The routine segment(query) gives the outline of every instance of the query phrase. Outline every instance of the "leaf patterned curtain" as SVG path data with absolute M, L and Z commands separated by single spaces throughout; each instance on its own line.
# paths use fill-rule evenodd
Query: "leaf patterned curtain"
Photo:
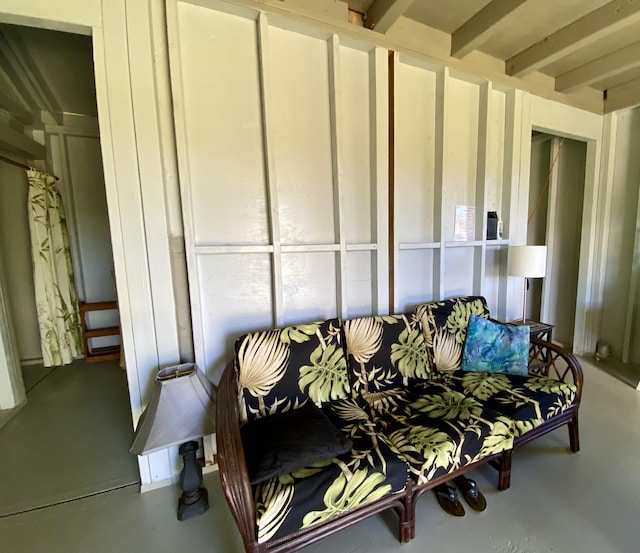
M 30 170 L 27 173 L 29 184 L 29 219 L 31 238 L 36 304 L 40 331 L 43 360 L 45 366 L 58 366 L 71 363 L 76 356 L 82 354 L 83 348 L 77 296 L 75 287 L 67 227 L 62 200 L 57 190 L 54 177 L 38 171 Z

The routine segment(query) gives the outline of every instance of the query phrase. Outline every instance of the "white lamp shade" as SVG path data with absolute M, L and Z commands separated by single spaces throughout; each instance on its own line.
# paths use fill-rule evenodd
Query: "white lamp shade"
M 130 452 L 135 454 L 142 455 L 215 433 L 215 404 L 216 394 L 214 386 L 197 368 L 194 363 L 186 363 L 159 370 L 156 376 L 151 399 L 139 422 Z
M 529 278 L 537 278 L 544 277 L 546 272 L 546 266 L 547 246 L 510 246 L 508 250 L 508 257 L 507 272 L 509 276 L 515 276 Z

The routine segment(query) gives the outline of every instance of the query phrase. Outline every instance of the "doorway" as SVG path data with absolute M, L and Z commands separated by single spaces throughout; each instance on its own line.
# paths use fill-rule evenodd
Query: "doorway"
M 27 405 L 0 430 L 3 501 L 0 505 L 0 515 L 27 510 L 138 482 L 139 477 L 135 458 L 128 453 L 132 432 L 126 375 L 117 362 L 89 365 L 81 359 L 63 367 L 46 368 L 42 366 L 32 272 L 27 209 L 28 185 L 24 169 L 0 162 L 0 253 L 4 260 L 2 279 L 7 304 L 5 313 L 13 332 L 27 394 Z M 0 77 L 5 93 L 0 99 L 1 107 L 14 119 L 13 124 L 27 135 L 30 127 L 35 128 L 41 139 L 0 142 L 0 154 L 21 164 L 31 165 L 31 159 L 44 159 L 47 171 L 58 176 L 58 189 L 63 199 L 70 239 L 77 295 L 82 302 L 102 302 L 116 300 L 115 283 L 98 126 L 91 37 L 14 25 L 0 25 Z M 118 327 L 118 313 L 111 311 L 89 314 L 88 323 L 91 328 Z M 93 338 L 92 348 L 108 347 L 119 340 L 116 336 Z M 11 498 L 10 490 L 21 487 L 23 491 Z M 33 456 L 34 447 L 46 454 Z M 39 490 L 39 496 L 25 490 Z
M 587 146 L 585 142 L 534 131 L 532 135 L 527 237 L 527 245 L 547 245 L 547 269 L 545 279 L 531 279 L 527 301 L 529 307 L 528 318 L 554 325 L 553 340 L 570 351 L 574 349 L 576 328 L 576 311 L 580 262 L 580 252 L 587 156 Z

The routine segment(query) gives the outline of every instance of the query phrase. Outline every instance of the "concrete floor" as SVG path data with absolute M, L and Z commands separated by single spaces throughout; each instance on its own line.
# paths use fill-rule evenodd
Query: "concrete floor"
M 72 364 L 51 370 L 36 366 L 24 367 L 24 377 L 27 388 L 27 403 L 0 431 L 0 517 L 85 496 L 140 482 L 136 458 L 127 452 L 133 433 L 125 372 L 115 363 L 88 364 L 81 359 Z
M 468 512 L 464 518 L 454 518 L 440 510 L 432 493 L 424 494 L 418 505 L 416 539 L 404 546 L 397 541 L 397 524 L 393 513 L 377 516 L 307 548 L 305 553 L 336 552 L 363 553 L 402 552 L 475 553 L 632 553 L 640 550 L 637 526 L 640 513 L 640 472 L 637 467 L 640 456 L 640 395 L 632 388 L 607 374 L 594 364 L 584 361 L 585 389 L 581 411 L 581 453 L 571 454 L 568 450 L 568 431 L 563 428 L 520 449 L 514 456 L 511 488 L 503 493 L 495 489 L 496 473 L 487 467 L 477 471 L 474 476 L 487 497 L 488 507 L 483 513 Z M 212 507 L 205 515 L 180 523 L 174 518 L 178 491 L 174 486 L 139 495 L 137 486 L 131 486 L 99 495 L 0 519 L 0 552 L 5 553 L 92 553 L 189 551 L 193 553 L 243 552 L 240 538 L 221 492 L 218 475 L 214 473 L 206 476 Z

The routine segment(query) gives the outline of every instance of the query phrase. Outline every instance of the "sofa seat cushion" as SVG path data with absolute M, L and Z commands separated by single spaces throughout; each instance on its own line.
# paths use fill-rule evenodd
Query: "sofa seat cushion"
M 344 512 L 369 503 L 387 495 L 404 491 L 408 476 L 407 465 L 393 449 L 393 445 L 383 436 L 377 436 L 375 426 L 364 409 L 352 399 L 333 402 L 322 406 L 323 412 L 344 435 L 352 440 L 353 445 L 351 450 L 334 458 L 319 462 L 288 474 L 284 474 L 253 486 L 254 497 L 256 508 L 257 538 L 260 543 L 286 536 L 291 533 L 325 521 Z
M 562 413 L 574 403 L 576 398 L 576 388 L 573 384 L 565 383 L 543 376 L 525 376 L 478 372 L 474 373 L 457 371 L 440 377 L 440 385 L 451 391 L 457 391 L 481 401 L 488 407 L 512 419 L 515 423 L 518 437 L 533 429 L 552 417 Z
M 415 380 L 428 379 L 430 371 L 424 339 L 419 320 L 414 314 L 364 317 L 343 321 L 348 362 L 348 368 L 353 390 L 358 394 L 364 392 L 374 392 L 406 385 Z
M 346 359 L 341 342 L 341 323 L 337 318 L 324 321 L 298 325 L 277 329 L 254 332 L 242 336 L 235 342 L 235 361 L 239 390 L 240 412 L 243 423 L 251 420 L 297 408 L 310 400 L 317 404 L 345 398 L 351 396 L 346 366 Z
M 466 397 L 461 393 L 454 390 L 448 390 L 437 383 L 418 383 L 410 389 L 398 388 L 375 394 L 365 394 L 361 400 L 366 403 L 372 414 L 372 418 L 407 461 L 412 476 L 418 484 L 422 484 L 489 456 L 512 448 L 515 431 L 513 423 L 510 419 L 492 410 L 473 397 Z
M 416 307 L 416 316 L 420 319 L 425 339 L 429 363 L 435 372 L 449 372 L 457 370 L 461 367 L 463 352 L 469 321 L 471 314 L 484 318 L 489 318 L 489 310 L 485 299 L 480 296 L 463 296 L 440 301 L 423 304 Z

